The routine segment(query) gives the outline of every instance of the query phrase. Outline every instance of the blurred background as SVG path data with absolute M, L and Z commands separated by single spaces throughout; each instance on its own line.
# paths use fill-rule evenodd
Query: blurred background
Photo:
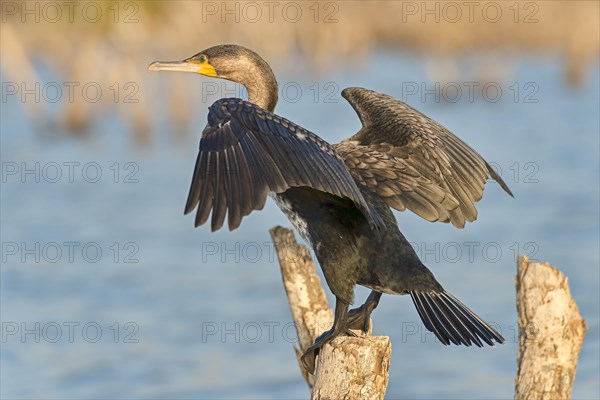
M 552 263 L 568 275 L 574 297 L 588 325 L 573 391 L 576 400 L 600 397 L 599 267 L 599 3 L 587 1 L 449 2 L 378 1 L 272 2 L 73 2 L 3 1 L 1 5 L 1 245 L 1 397 L 6 398 L 307 398 L 308 390 L 300 375 L 292 348 L 296 339 L 268 229 L 276 224 L 291 226 L 273 203 L 246 218 L 237 231 L 211 233 L 208 227 L 193 229 L 193 217 L 182 214 L 208 106 L 221 97 L 245 97 L 245 90 L 232 83 L 189 74 L 147 73 L 150 61 L 183 59 L 216 44 L 237 43 L 255 50 L 267 60 L 278 77 L 280 91 L 277 112 L 335 143 L 360 129 L 358 118 L 339 93 L 347 86 L 362 86 L 393 95 L 442 123 L 489 160 L 516 194 L 513 200 L 491 181 L 479 205 L 479 220 L 460 231 L 443 224 L 430 224 L 410 213 L 397 213 L 401 229 L 443 285 L 501 331 L 508 343 L 492 349 L 443 347 L 423 328 L 409 298 L 387 295 L 374 313 L 374 334 L 391 336 L 393 353 L 387 398 L 512 398 L 518 341 L 514 280 L 517 254 Z M 362 302 L 369 292 L 359 287 L 355 301 Z

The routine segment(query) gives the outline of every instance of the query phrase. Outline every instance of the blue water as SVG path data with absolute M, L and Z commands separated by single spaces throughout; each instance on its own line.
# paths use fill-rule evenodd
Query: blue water
M 2 103 L 2 218 L 1 317 L 2 323 L 1 396 L 10 398 L 306 398 L 308 393 L 293 354 L 295 333 L 267 229 L 275 225 L 291 226 L 273 204 L 245 219 L 238 231 L 210 233 L 209 227 L 193 228 L 193 217 L 182 214 L 195 157 L 199 133 L 177 138 L 161 128 L 149 149 L 138 149 L 114 115 L 107 116 L 86 140 L 39 132 L 27 119 L 19 103 Z M 293 82 L 304 90 L 300 99 L 283 99 L 277 111 L 335 143 L 359 129 L 359 121 L 338 92 L 346 86 L 365 86 L 399 97 L 447 126 L 497 166 L 516 196 L 512 200 L 494 183 L 487 184 L 484 199 L 478 204 L 479 220 L 462 230 L 426 222 L 409 213 L 397 214 L 402 230 L 445 287 L 501 330 L 508 343 L 491 349 L 444 347 L 422 329 L 410 299 L 386 295 L 373 315 L 375 334 L 389 335 L 394 345 L 387 398 L 512 398 L 517 348 L 514 274 L 516 253 L 557 265 L 569 278 L 571 289 L 588 326 L 573 391 L 573 399 L 599 398 L 599 105 L 600 76 L 596 65 L 580 89 L 566 87 L 558 58 L 513 59 L 514 75 L 499 84 L 503 91 L 502 99 L 495 103 L 478 96 L 472 102 L 465 96 L 455 103 L 405 94 L 402 83 L 428 82 L 423 59 L 406 54 L 377 53 L 361 70 L 336 70 L 317 77 L 321 92 L 315 100 L 313 76 L 280 75 L 280 82 Z M 199 125 L 205 118 L 208 104 L 196 99 L 191 108 L 199 111 Z M 149 107 L 161 109 L 160 96 L 148 96 Z M 525 95 L 533 86 L 537 103 L 525 102 Z M 189 75 L 189 86 L 209 80 Z M 516 102 L 510 87 L 516 82 L 521 92 Z M 34 170 L 37 162 L 41 170 L 21 176 L 23 167 Z M 368 291 L 358 288 L 357 302 L 365 298 Z M 332 93 L 337 103 L 325 102 L 325 94 Z M 68 180 L 69 165 L 73 166 L 73 183 Z

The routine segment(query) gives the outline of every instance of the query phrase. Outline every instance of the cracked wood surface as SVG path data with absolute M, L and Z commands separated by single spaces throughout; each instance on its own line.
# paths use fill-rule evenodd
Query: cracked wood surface
M 571 295 L 567 277 L 558 270 L 548 264 L 531 261 L 525 256 L 520 256 L 518 260 L 516 283 L 517 291 L 517 308 L 519 316 L 519 347 L 517 359 L 517 372 L 515 392 L 515 399 L 521 400 L 538 399 L 570 399 L 578 358 L 586 329 L 586 324 L 580 314 L 577 306 Z

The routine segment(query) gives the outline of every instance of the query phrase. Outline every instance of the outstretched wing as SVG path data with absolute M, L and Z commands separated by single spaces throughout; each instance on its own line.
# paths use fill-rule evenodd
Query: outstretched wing
M 393 97 L 362 88 L 347 88 L 342 91 L 342 96 L 347 99 L 358 114 L 363 126 L 359 132 L 349 139 L 335 145 L 336 150 L 342 155 L 356 180 L 381 196 L 388 205 L 401 211 L 408 208 L 429 221 L 451 222 L 455 227 L 463 228 L 466 221 L 476 220 L 477 212 L 474 203 L 481 199 L 486 181 L 491 176 L 512 197 L 511 192 L 505 183 L 479 154 L 440 124 Z
M 211 225 L 212 231 L 220 229 L 227 213 L 229 230 L 233 230 L 239 226 L 243 217 L 255 210 L 262 210 L 269 192 L 281 193 L 292 187 L 308 187 L 352 200 L 356 206 L 365 216 L 376 234 L 385 226 L 378 214 L 366 204 L 365 200 L 344 163 L 331 146 L 314 134 L 287 120 L 242 99 L 220 99 L 209 108 L 208 123 L 203 132 L 189 194 L 185 209 L 186 214 L 197 208 L 195 226 L 205 224 L 212 210 Z

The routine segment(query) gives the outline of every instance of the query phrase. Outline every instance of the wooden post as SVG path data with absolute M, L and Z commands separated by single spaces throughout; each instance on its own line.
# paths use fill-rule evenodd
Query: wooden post
M 515 399 L 521 400 L 538 399 L 570 399 L 579 353 L 586 329 L 586 323 L 582 318 L 570 292 L 567 278 L 557 269 L 546 263 L 530 262 L 525 255 L 518 258 L 518 271 L 516 279 L 517 295 L 517 306 L 519 317 L 519 347 L 517 360 L 518 368 L 516 380 Z
M 294 348 L 301 371 L 311 390 L 311 399 L 332 399 L 336 398 L 357 399 L 384 399 L 389 376 L 389 367 L 391 352 L 391 345 L 388 337 L 375 337 L 357 332 L 360 337 L 340 336 L 322 348 L 316 362 L 315 375 L 309 374 L 304 368 L 300 360 L 302 354 L 320 334 L 331 327 L 333 320 L 332 310 L 328 306 L 327 301 L 308 248 L 297 243 L 292 230 L 281 227 L 275 227 L 269 230 L 277 252 L 282 274 L 283 281 L 298 334 L 300 350 Z

